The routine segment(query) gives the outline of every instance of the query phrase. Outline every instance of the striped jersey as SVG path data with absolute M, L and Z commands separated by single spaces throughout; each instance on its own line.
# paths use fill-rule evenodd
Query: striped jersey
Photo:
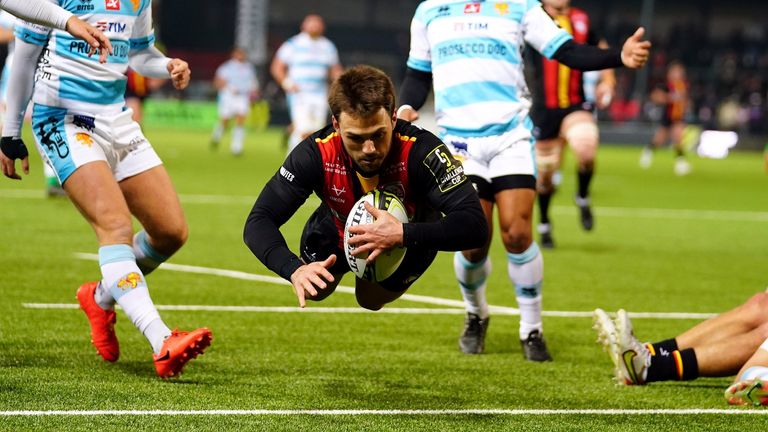
M 514 129 L 521 124 L 525 124 L 531 103 L 523 69 L 522 53 L 525 42 L 549 59 L 566 42 L 572 39 L 571 35 L 557 26 L 542 8 L 538 0 L 487 1 L 479 2 L 447 0 L 426 0 L 418 6 L 411 24 L 411 43 L 408 65 L 412 69 L 432 73 L 433 79 L 437 123 L 441 133 L 461 137 L 474 137 L 499 135 Z
M 126 73 L 131 53 L 151 47 L 155 41 L 151 17 L 151 0 L 47 0 L 59 5 L 100 30 L 111 40 L 114 54 L 109 55 L 106 64 L 100 64 L 97 53 L 88 58 L 89 45 L 61 30 L 53 29 L 22 21 L 16 27 L 16 36 L 28 43 L 40 45 L 44 48 L 37 66 L 33 102 L 37 104 L 90 112 L 121 109 L 124 105 L 124 97 L 127 81 Z
M 331 41 L 324 37 L 313 39 L 306 33 L 301 33 L 290 38 L 280 46 L 276 54 L 277 58 L 288 66 L 288 72 L 287 77 L 299 87 L 299 91 L 324 95 L 327 93 L 330 68 L 339 63 L 339 59 L 337 49 Z
M 226 83 L 226 87 L 220 91 L 227 93 L 234 95 L 243 95 L 247 96 L 258 88 L 258 83 L 253 66 L 249 63 L 230 59 L 218 67 L 216 71 L 215 76 Z
M 529 53 L 535 72 L 532 84 L 534 100 L 534 104 L 549 109 L 564 109 L 574 106 L 580 106 L 586 99 L 584 88 L 584 72 L 572 69 L 561 63 L 544 57 L 535 52 Z M 554 16 L 554 20 L 559 26 L 572 35 L 574 42 L 581 44 L 586 44 L 597 46 L 600 38 L 592 31 L 588 15 L 580 9 L 571 6 L 567 14 Z M 596 76 L 600 77 L 600 72 L 596 70 Z

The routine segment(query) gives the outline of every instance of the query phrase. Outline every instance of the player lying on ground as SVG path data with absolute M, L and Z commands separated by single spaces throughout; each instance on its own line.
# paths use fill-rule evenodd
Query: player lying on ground
M 98 239 L 101 281 L 83 284 L 77 291 L 77 298 L 90 323 L 92 342 L 104 360 L 112 362 L 119 358 L 119 344 L 114 330 L 116 302 L 151 344 L 157 374 L 163 378 L 178 375 L 183 366 L 207 347 L 211 339 L 211 332 L 204 327 L 191 332 L 171 331 L 162 320 L 150 297 L 145 276 L 178 250 L 186 242 L 188 230 L 178 198 L 165 168 L 123 101 L 128 64 L 144 76 L 171 79 L 176 89 L 185 89 L 189 83 L 190 72 L 186 61 L 164 57 L 154 46 L 151 0 L 94 3 L 94 10 L 78 10 L 79 2 L 64 2 L 67 7 L 91 23 L 109 23 L 105 31 L 115 47 L 103 64 L 88 55 L 90 47 L 59 30 L 28 23 L 19 23 L 2 140 L 3 173 L 10 178 L 20 178 L 15 170 L 15 159 L 21 159 L 24 171 L 28 172 L 27 148 L 21 139 L 21 126 L 27 104 L 34 94 L 32 124 L 39 152 L 53 169 L 69 197 L 94 230 Z M 145 228 L 133 237 L 132 214 Z
M 757 386 L 749 395 L 753 399 L 762 397 L 762 404 L 768 404 L 768 390 L 764 387 L 768 380 L 768 311 L 768 292 L 763 292 L 755 295 L 742 305 L 699 324 L 674 338 L 652 343 L 640 343 L 633 333 L 633 327 L 626 311 L 619 310 L 614 321 L 601 308 L 594 311 L 594 326 L 598 334 L 598 341 L 603 344 L 614 364 L 617 383 L 628 385 L 641 385 L 657 381 L 692 380 L 698 377 L 719 377 L 737 375 L 737 384 L 729 388 L 726 395 L 730 403 L 748 403 L 747 392 Z
M 244 240 L 255 256 L 270 269 L 292 283 L 301 307 L 305 307 L 305 299 L 321 300 L 333 293 L 342 275 L 350 270 L 343 252 L 344 224 L 355 202 L 366 192 L 375 189 L 392 192 L 404 203 L 411 222 L 403 224 L 389 213 L 366 207 L 377 219 L 375 223 L 351 228 L 354 235 L 349 241 L 354 256 L 370 252 L 369 260 L 386 250 L 400 246 L 408 248 L 405 257 L 395 273 L 379 283 L 356 279 L 357 302 L 366 309 L 376 310 L 400 297 L 429 266 L 439 250 L 459 250 L 469 247 L 478 247 L 487 241 L 488 229 L 475 191 L 463 173 L 463 168 L 439 139 L 429 132 L 396 118 L 394 88 L 389 78 L 380 70 L 367 66 L 357 66 L 347 71 L 332 84 L 329 95 L 333 123 L 304 139 L 292 152 L 261 192 L 245 224 Z M 279 229 L 298 209 L 313 191 L 323 202 L 306 223 L 301 240 L 299 257 L 289 249 Z

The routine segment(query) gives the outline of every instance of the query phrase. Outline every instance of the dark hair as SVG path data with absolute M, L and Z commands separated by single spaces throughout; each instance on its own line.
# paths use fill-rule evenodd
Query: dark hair
M 336 80 L 331 84 L 328 100 L 332 115 L 337 119 L 343 111 L 354 118 L 370 117 L 383 108 L 390 114 L 395 112 L 395 95 L 394 86 L 390 78 L 381 70 L 371 66 L 363 65 L 358 65 L 347 70 Z

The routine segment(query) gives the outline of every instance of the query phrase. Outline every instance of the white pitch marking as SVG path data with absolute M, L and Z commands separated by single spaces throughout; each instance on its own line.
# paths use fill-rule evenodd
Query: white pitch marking
M 158 269 L 189 273 L 213 275 L 233 278 L 237 279 L 262 282 L 290 286 L 290 282 L 275 276 L 268 276 L 249 273 L 239 271 L 178 264 L 168 263 L 163 263 Z M 454 307 L 463 309 L 464 305 L 463 301 L 425 296 L 405 293 L 400 299 L 429 304 Z M 98 261 L 98 255 L 89 253 L 75 253 L 75 256 L 82 259 Z M 354 287 L 341 285 L 337 287 L 336 291 L 351 294 L 355 293 Z M 500 307 L 492 306 L 490 310 L 493 312 L 518 311 L 514 308 Z
M 373 311 L 358 307 L 313 307 L 305 308 L 281 306 L 234 306 L 200 305 L 154 305 L 159 310 L 184 311 L 206 311 L 229 312 L 248 312 L 271 313 L 336 313 L 359 314 L 462 314 L 466 312 L 462 309 L 430 308 L 387 308 L 377 311 Z M 22 303 L 22 306 L 29 309 L 79 309 L 79 304 L 61 303 Z
M 742 211 L 694 209 L 633 208 L 621 207 L 594 207 L 595 212 L 601 216 L 610 217 L 620 217 L 653 219 L 710 220 L 768 222 L 768 212 L 754 211 Z M 257 196 L 229 195 L 179 194 L 179 198 L 183 203 L 196 204 L 253 204 Z M 45 195 L 41 190 L 23 189 L 0 189 L 0 198 L 33 199 L 44 199 Z M 562 206 L 558 205 L 552 207 L 554 212 L 558 214 L 575 214 L 576 210 L 573 206 Z M 313 200 L 319 202 L 315 196 L 311 196 L 308 200 Z
M 390 416 L 409 415 L 432 416 L 463 415 L 492 415 L 515 416 L 548 415 L 697 415 L 707 414 L 728 415 L 768 415 L 768 410 L 732 408 L 734 409 L 545 409 L 456 409 L 434 410 L 427 409 L 385 410 L 347 410 L 343 409 L 317 410 L 308 409 L 302 410 L 228 410 L 224 409 L 218 410 L 55 410 L 41 411 L 31 410 L 9 411 L 0 411 L 0 416 L 11 417 L 69 416 L 198 416 L 202 415 L 219 416 L 284 416 L 303 415 L 326 416 L 364 416 L 369 415 Z

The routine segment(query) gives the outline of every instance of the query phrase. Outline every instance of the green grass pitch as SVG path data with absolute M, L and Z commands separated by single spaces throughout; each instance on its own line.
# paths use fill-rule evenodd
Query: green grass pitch
M 504 414 L 439 414 L 440 410 L 727 409 L 722 393 L 731 378 L 702 379 L 684 383 L 659 383 L 644 387 L 616 387 L 609 360 L 596 343 L 590 318 L 546 316 L 545 333 L 555 362 L 544 364 L 525 363 L 517 341 L 517 316 L 493 315 L 484 356 L 466 356 L 459 353 L 456 340 L 464 322 L 462 314 L 311 313 L 315 307 L 356 307 L 353 295 L 339 291 L 322 303 L 310 303 L 306 313 L 162 310 L 161 315 L 172 328 L 210 327 L 215 339 L 205 355 L 189 364 L 180 379 L 166 382 L 155 377 L 149 345 L 121 312 L 117 316 L 122 358 L 115 365 L 102 363 L 89 343 L 87 321 L 77 309 L 29 309 L 23 303 L 74 303 L 77 285 L 99 277 L 98 263 L 74 255 L 79 252 L 96 253 L 98 246 L 92 231 L 66 199 L 44 199 L 39 156 L 32 155 L 33 173 L 21 182 L 0 179 L 0 263 L 0 430 L 92 430 L 175 429 L 202 430 L 567 430 L 752 429 L 768 420 L 763 415 L 679 414 L 671 412 L 640 415 L 577 412 Z M 568 155 L 562 187 L 553 203 L 556 250 L 545 252 L 544 308 L 548 311 L 588 312 L 597 307 L 643 312 L 720 312 L 735 306 L 765 287 L 768 237 L 768 178 L 758 153 L 735 153 L 725 160 L 692 159 L 694 173 L 682 178 L 673 176 L 671 152 L 661 151 L 649 171 L 638 169 L 639 148 L 603 146 L 593 187 L 596 227 L 590 234 L 581 230 L 572 201 L 575 179 L 572 156 Z M 188 243 L 170 263 L 272 276 L 249 252 L 241 240 L 244 220 L 265 181 L 277 170 L 284 154 L 278 130 L 249 134 L 244 157 L 234 158 L 223 148 L 211 153 L 206 130 L 148 129 L 146 133 L 165 162 L 180 195 L 192 233 Z M 286 285 L 205 274 L 160 269 L 147 279 L 156 305 L 261 306 L 297 306 L 297 299 Z M 2 416 L 16 410 L 287 410 L 285 414 L 237 415 L 169 415 Z M 449 253 L 443 253 L 408 293 L 434 298 L 460 300 Z M 493 269 L 487 294 L 492 305 L 515 307 L 514 292 L 507 278 L 503 251 L 496 232 L 492 249 Z M 634 319 L 636 333 L 643 341 L 672 337 L 698 322 L 690 319 Z M 302 225 L 319 201 L 313 197 L 282 230 L 290 245 L 296 249 Z M 290 410 L 436 410 L 431 414 L 298 414 Z M 446 308 L 439 305 L 402 299 L 389 306 L 393 308 Z

